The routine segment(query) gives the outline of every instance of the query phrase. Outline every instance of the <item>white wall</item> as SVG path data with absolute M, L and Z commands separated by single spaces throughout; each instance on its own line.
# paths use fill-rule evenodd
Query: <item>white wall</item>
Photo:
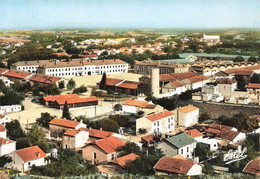
M 22 106 L 20 105 L 8 105 L 6 106 L 0 106 L 0 114 L 10 113 L 13 112 L 17 112 L 22 110 Z
M 11 120 L 6 116 L 4 116 L 4 117 L 0 119 L 0 124 L 3 124 L 11 122 Z
M 137 112 L 137 107 L 135 106 L 122 105 L 122 112 L 135 113 Z
M 82 131 L 78 133 L 75 137 L 75 148 L 82 147 L 86 144 L 89 138 L 89 132 L 85 131 Z
M 202 166 L 201 166 L 197 164 L 196 164 L 194 165 L 193 165 L 186 175 L 190 176 L 201 175 L 202 173 Z
M 0 156 L 2 156 L 10 153 L 16 150 L 16 142 L 14 141 L 11 143 L 1 144 L 0 147 Z
M 192 158 L 192 154 L 193 152 L 196 147 L 196 142 L 193 143 L 178 149 L 178 154 L 181 155 L 186 158 Z
M 246 139 L 246 135 L 245 134 L 240 132 L 230 143 L 231 144 L 243 141 Z
M 24 163 L 23 166 L 24 171 L 26 171 L 30 170 L 30 167 L 34 165 L 37 166 L 42 166 L 47 164 L 48 163 L 44 161 L 44 158 L 37 158 L 39 159 L 32 160 Z
M 0 132 L 0 137 L 5 138 L 7 138 L 7 133 L 6 135 L 7 131 L 6 130 L 2 132 Z
M 197 111 L 193 111 L 185 114 L 184 112 L 184 120 L 183 122 L 185 127 L 189 127 L 193 125 L 198 121 L 199 115 L 199 110 L 195 110 Z

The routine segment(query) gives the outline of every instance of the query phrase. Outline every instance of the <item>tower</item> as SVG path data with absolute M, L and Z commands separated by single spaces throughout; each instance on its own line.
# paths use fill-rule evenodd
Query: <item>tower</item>
M 153 68 L 151 71 L 151 84 L 152 96 L 157 97 L 159 96 L 160 87 L 159 82 L 159 69 L 157 68 Z

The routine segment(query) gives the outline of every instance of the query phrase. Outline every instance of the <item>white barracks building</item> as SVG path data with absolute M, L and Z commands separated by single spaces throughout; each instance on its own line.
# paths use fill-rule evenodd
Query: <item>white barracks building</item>
M 79 59 L 73 59 L 68 61 L 64 60 L 44 60 L 29 62 L 18 62 L 13 65 L 12 68 L 13 69 L 21 71 L 25 71 L 35 73 L 45 74 L 45 75 L 61 77 L 77 76 L 92 75 L 98 75 L 102 74 L 105 72 L 107 73 L 105 74 L 123 73 L 127 73 L 128 71 L 128 64 L 118 59 L 97 60 Z

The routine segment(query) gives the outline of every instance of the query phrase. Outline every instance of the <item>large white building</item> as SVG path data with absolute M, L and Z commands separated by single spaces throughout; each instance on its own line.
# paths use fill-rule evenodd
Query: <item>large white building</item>
M 71 60 L 45 60 L 29 62 L 18 62 L 13 65 L 12 68 L 13 69 L 22 71 L 35 72 L 51 76 L 64 77 L 74 76 L 95 75 L 99 75 L 104 73 L 108 74 L 121 73 L 127 73 L 128 71 L 128 64 L 118 59 L 97 60 L 79 59 L 73 59 Z
M 191 105 L 186 106 L 181 108 L 178 108 L 174 110 L 174 113 L 176 117 L 176 125 L 178 126 L 189 127 L 197 123 L 198 122 L 199 114 L 199 108 L 196 107 Z
M 168 133 L 174 130 L 174 113 L 166 110 L 165 111 L 150 115 L 136 120 L 136 133 L 140 132 L 139 131 L 139 129 L 144 129 L 146 130 L 148 134 L 156 133 L 160 133 L 165 134 L 163 133 Z

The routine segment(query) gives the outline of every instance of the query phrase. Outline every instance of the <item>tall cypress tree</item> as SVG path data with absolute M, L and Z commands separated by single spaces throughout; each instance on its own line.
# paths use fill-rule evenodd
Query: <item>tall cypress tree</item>
M 71 118 L 68 106 L 67 101 L 66 101 L 64 105 L 62 116 L 62 117 L 68 119 L 66 120 L 71 120 Z
M 106 81 L 106 74 L 104 71 L 100 84 L 100 89 L 105 89 Z

